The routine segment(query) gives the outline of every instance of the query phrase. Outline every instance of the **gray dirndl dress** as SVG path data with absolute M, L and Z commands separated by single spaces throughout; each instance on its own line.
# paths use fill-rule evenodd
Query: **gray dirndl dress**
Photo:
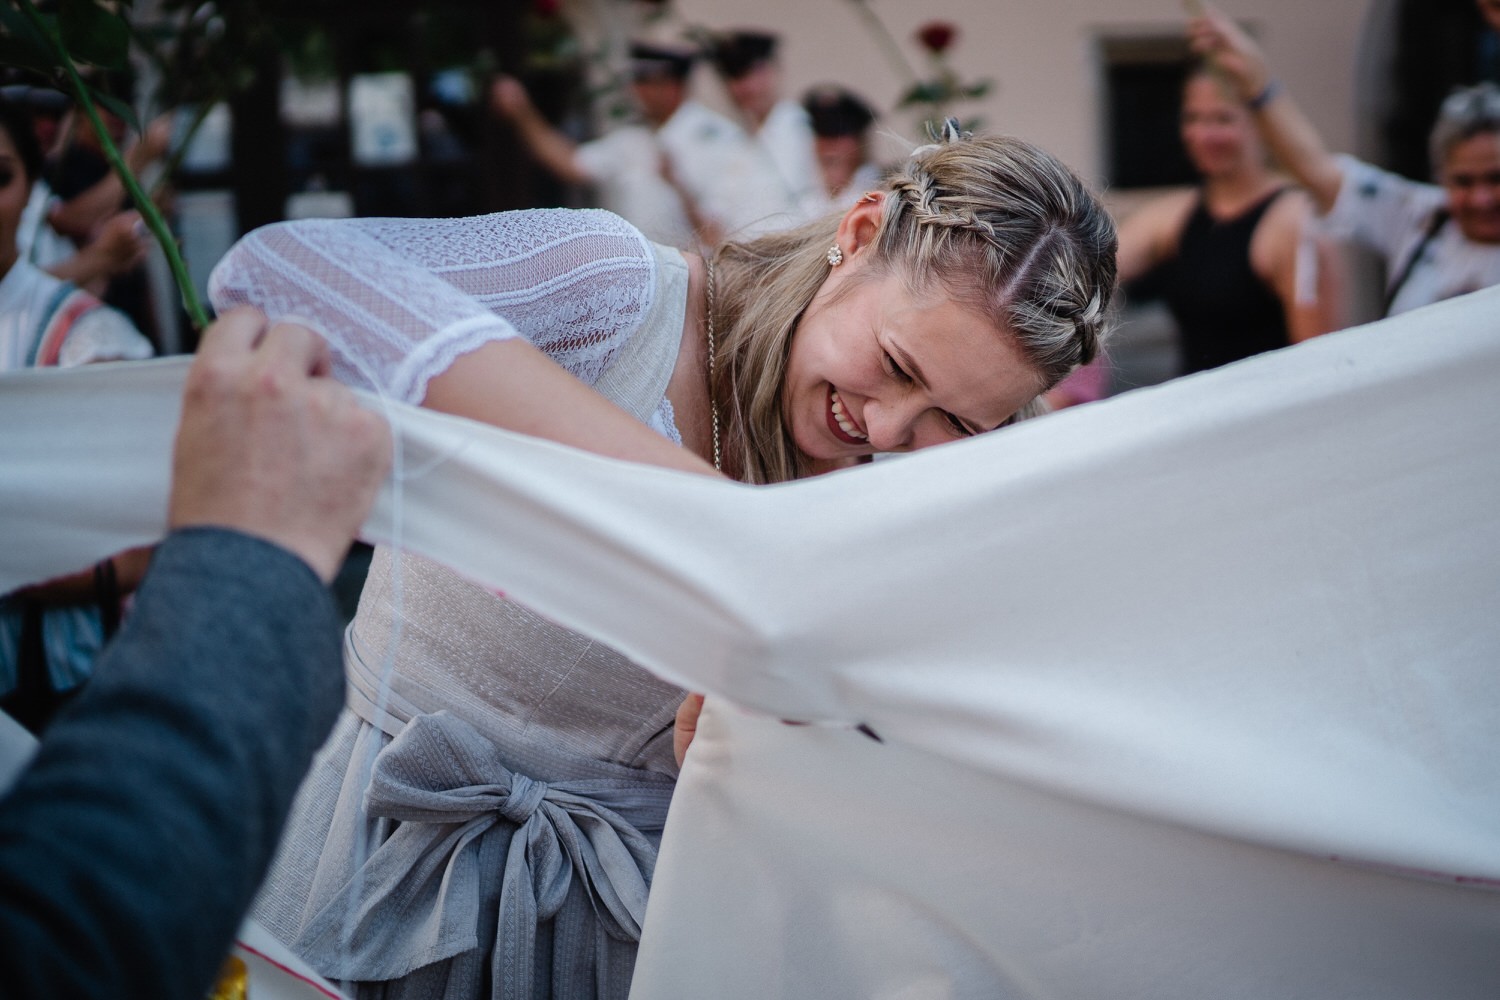
M 627 997 L 657 849 L 676 773 L 671 728 L 682 694 L 600 643 L 565 629 L 426 560 L 378 548 L 345 646 L 349 704 L 300 791 L 282 845 L 253 912 L 255 917 L 323 974 L 362 998 L 437 1000 Z M 658 286 L 651 312 L 595 386 L 644 420 L 661 405 L 680 343 L 689 274 L 679 253 L 657 247 Z

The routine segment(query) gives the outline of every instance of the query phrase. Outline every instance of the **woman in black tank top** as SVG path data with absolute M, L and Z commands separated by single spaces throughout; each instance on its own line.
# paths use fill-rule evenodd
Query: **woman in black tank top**
M 1120 228 L 1119 275 L 1137 295 L 1161 295 L 1179 327 L 1179 374 L 1204 370 L 1287 345 L 1334 328 L 1334 266 L 1325 247 L 1303 232 L 1311 213 L 1308 198 L 1271 173 L 1248 110 L 1227 92 L 1215 74 L 1201 67 L 1190 74 L 1184 86 L 1181 129 L 1184 146 L 1202 181 L 1198 188 L 1153 199 L 1128 217 Z

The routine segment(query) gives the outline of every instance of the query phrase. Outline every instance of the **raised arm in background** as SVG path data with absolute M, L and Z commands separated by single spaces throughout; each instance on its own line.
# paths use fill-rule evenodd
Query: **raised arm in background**
M 1191 20 L 1187 29 L 1192 50 L 1211 61 L 1223 72 L 1250 109 L 1261 135 L 1276 159 L 1311 196 L 1321 214 L 1332 209 L 1342 183 L 1342 173 L 1333 153 L 1284 87 L 1275 79 L 1258 45 L 1224 13 L 1209 7 L 1202 16 Z
M 592 180 L 575 159 L 577 144 L 554 126 L 542 115 L 519 80 L 503 75 L 496 78 L 491 87 L 490 98 L 492 110 L 513 127 L 532 156 L 546 169 L 565 183 L 584 184 Z

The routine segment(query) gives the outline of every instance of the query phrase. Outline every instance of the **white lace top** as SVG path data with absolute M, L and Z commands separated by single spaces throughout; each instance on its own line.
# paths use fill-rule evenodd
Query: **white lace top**
M 530 943 L 506 953 L 475 930 L 479 907 L 524 937 L 533 919 L 555 919 L 560 931 L 536 942 L 556 996 L 620 996 L 627 990 L 633 945 L 610 900 L 643 898 L 676 767 L 672 723 L 683 693 L 601 642 L 567 630 L 430 560 L 377 546 L 345 644 L 347 711 L 288 817 L 282 848 L 255 913 L 326 976 L 381 984 L 404 998 L 489 996 L 491 967 L 530 997 Z M 408 402 L 421 401 L 429 380 L 468 350 L 519 334 L 632 414 L 676 440 L 665 395 L 683 337 L 690 269 L 680 252 L 649 243 L 635 227 L 604 211 L 546 210 L 465 219 L 300 221 L 259 230 L 237 244 L 214 271 L 210 290 L 217 307 L 254 304 L 272 317 L 295 317 L 325 332 L 334 351 L 336 375 L 354 385 L 374 385 Z M 375 759 L 429 781 L 431 801 L 458 804 L 424 813 L 430 824 L 378 804 L 368 762 Z M 474 781 L 522 787 L 538 793 L 525 808 L 483 806 L 460 844 L 442 833 L 473 800 Z M 578 887 L 540 918 L 509 900 L 530 898 L 532 863 Z M 358 906 L 376 931 L 353 950 L 322 916 Z M 473 776 L 434 767 L 429 735 L 460 738 Z M 530 836 L 551 845 L 517 869 L 506 847 Z M 598 837 L 619 825 L 638 848 Z M 347 886 L 382 905 L 343 901 Z M 542 795 L 567 795 L 569 805 L 540 805 Z M 424 882 L 424 870 L 461 874 Z M 405 889 L 420 883 L 432 891 L 413 897 Z M 589 859 L 559 846 L 578 842 Z
M 334 352 L 334 375 L 348 384 L 376 389 L 410 404 L 422 401 L 428 382 L 460 356 L 489 342 L 521 335 L 587 384 L 593 384 L 650 313 L 658 284 L 656 250 L 634 226 L 606 211 L 553 209 L 502 213 L 463 219 L 368 219 L 306 220 L 267 226 L 238 241 L 210 277 L 210 296 L 217 311 L 252 303 L 274 320 L 294 317 L 324 334 Z M 664 400 L 649 423 L 675 440 L 677 436 Z
M 679 443 L 664 394 L 681 344 L 689 277 L 681 252 L 649 243 L 634 226 L 601 210 L 537 210 L 449 220 L 305 220 L 258 229 L 233 247 L 210 278 L 210 293 L 218 310 L 249 303 L 275 318 L 296 318 L 328 336 L 337 377 L 350 384 L 376 387 L 407 402 L 420 402 L 429 380 L 462 354 L 489 342 L 521 335 L 616 403 Z M 496 738 L 522 725 L 526 737 L 517 750 L 675 774 L 670 724 L 682 694 L 603 645 L 553 625 L 435 564 L 405 555 L 399 602 L 393 582 L 397 569 L 388 550 L 378 549 L 346 645 L 351 708 L 367 723 L 398 726 L 417 714 L 447 710 Z

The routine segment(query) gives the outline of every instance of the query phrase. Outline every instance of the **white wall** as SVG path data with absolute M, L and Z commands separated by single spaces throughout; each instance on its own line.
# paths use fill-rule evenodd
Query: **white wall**
M 964 79 L 991 77 L 998 87 L 987 100 L 968 107 L 990 127 L 1018 134 L 1051 150 L 1092 181 L 1101 179 L 1103 161 L 1099 69 L 1094 43 L 1102 32 L 1158 34 L 1179 31 L 1185 16 L 1178 0 L 870 0 L 917 64 L 922 56 L 911 36 L 918 26 L 936 18 L 957 23 L 962 33 L 951 59 Z M 903 88 L 849 0 L 675 0 L 681 20 L 714 28 L 759 27 L 780 33 L 787 94 L 797 96 L 809 85 L 827 81 L 844 83 L 886 109 L 894 103 Z M 1355 105 L 1356 53 L 1370 0 L 1241 0 L 1229 12 L 1254 27 L 1276 71 L 1335 149 L 1352 149 L 1356 140 Z M 698 80 L 701 95 L 722 106 L 722 91 L 706 72 Z M 909 116 L 892 123 L 908 130 Z

